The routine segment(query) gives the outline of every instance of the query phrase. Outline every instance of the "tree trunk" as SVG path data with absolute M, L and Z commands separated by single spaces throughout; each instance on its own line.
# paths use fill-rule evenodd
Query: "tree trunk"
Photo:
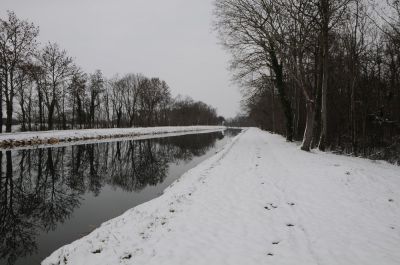
M 32 131 L 32 96 L 30 96 L 30 98 L 28 100 L 28 111 L 27 109 L 28 115 L 28 131 Z
M 293 141 L 293 113 L 290 102 L 286 95 L 284 82 L 283 79 L 283 68 L 281 64 L 279 64 L 276 54 L 274 50 L 275 49 L 270 49 L 269 54 L 271 58 L 272 64 L 272 68 L 275 74 L 275 82 L 277 87 L 279 98 L 281 102 L 284 112 L 286 120 L 286 140 L 289 141 Z
M 329 71 L 328 67 L 329 61 L 329 39 L 328 41 L 329 33 L 329 5 L 328 0 L 322 0 L 323 20 L 322 36 L 323 56 L 323 60 L 322 64 L 323 72 L 322 88 L 321 99 L 321 131 L 319 145 L 319 149 L 323 151 L 326 149 L 327 141 L 327 132 L 328 134 L 327 125 L 327 101 L 328 79 Z
M 6 103 L 6 115 L 7 113 L 6 122 L 6 132 L 11 132 L 12 128 L 12 121 L 13 107 L 12 103 L 9 99 Z
M 121 126 L 122 113 L 123 112 L 119 110 L 117 113 L 117 128 L 120 128 Z
M 21 117 L 22 115 L 21 120 L 22 118 L 21 123 L 22 123 L 21 126 L 21 131 L 26 131 L 26 116 L 25 107 L 24 109 L 23 104 L 20 105 L 22 105 L 21 108 Z
M 10 88 L 8 97 L 6 100 L 6 112 L 7 116 L 6 121 L 6 132 L 11 132 L 12 126 L 12 122 L 13 106 L 14 88 L 13 79 L 13 75 L 14 74 L 10 73 Z
M 41 91 L 40 88 L 39 83 L 38 86 L 38 97 L 39 113 L 39 126 L 40 130 L 44 130 L 43 121 L 44 120 L 43 117 L 43 96 Z
M 91 92 L 90 109 L 90 115 L 89 120 L 90 128 L 94 128 L 94 115 L 95 105 L 95 101 L 93 92 Z
M 305 151 L 310 151 L 313 138 L 314 125 L 315 113 L 315 103 L 312 101 L 308 100 L 306 104 L 307 113 L 306 120 L 306 125 L 302 144 L 301 149 Z
M 48 110 L 48 130 L 53 130 L 53 119 L 55 104 L 56 103 L 52 102 L 49 107 Z
M 356 124 L 356 115 L 355 96 L 355 88 L 356 84 L 355 77 L 351 85 L 351 120 L 350 118 L 351 124 L 351 135 L 352 149 L 353 155 L 357 155 L 357 144 L 356 131 L 357 133 Z
M 272 90 L 272 129 L 273 133 L 276 133 L 276 122 L 275 111 L 276 113 L 275 108 L 275 93 L 273 88 Z
M 5 82 L 7 81 L 6 76 L 2 73 L 3 75 L 0 80 L 0 133 L 4 132 L 3 131 L 3 82 L 7 85 Z M 4 77 L 4 81 L 3 80 Z

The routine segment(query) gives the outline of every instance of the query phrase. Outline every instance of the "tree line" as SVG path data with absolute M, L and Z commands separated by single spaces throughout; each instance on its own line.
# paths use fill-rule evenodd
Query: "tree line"
M 214 125 L 222 122 L 223 118 L 217 116 L 216 109 L 202 102 L 186 97 L 172 97 L 170 88 L 167 83 L 159 78 L 149 78 L 141 74 L 128 74 L 107 79 L 100 70 L 88 74 L 78 67 L 72 58 L 58 44 L 49 42 L 41 48 L 38 41 L 39 28 L 26 20 L 19 19 L 14 12 L 8 11 L 6 19 L 0 18 L 0 132 L 2 132 L 4 123 L 7 132 L 11 132 L 12 125 L 20 123 L 21 131 L 84 128 L 100 128 L 142 126 L 185 125 Z
M 215 27 L 221 37 L 222 43 L 232 54 L 231 66 L 235 80 L 241 84 L 243 93 L 242 105 L 245 113 L 230 121 L 233 124 L 250 124 L 285 135 L 288 141 L 303 139 L 301 148 L 307 151 L 316 147 L 322 150 L 330 149 L 351 153 L 355 155 L 374 155 L 385 149 L 399 155 L 400 140 L 400 2 L 393 0 L 382 1 L 362 0 L 215 0 Z

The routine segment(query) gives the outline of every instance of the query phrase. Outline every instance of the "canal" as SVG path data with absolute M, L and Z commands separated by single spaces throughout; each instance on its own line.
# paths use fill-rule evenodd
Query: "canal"
M 58 248 L 88 234 L 104 222 L 123 213 L 130 208 L 159 196 L 165 188 L 187 171 L 214 154 L 241 131 L 229 129 L 225 131 L 140 140 L 121 139 L 117 141 L 32 149 L 0 151 L 0 265 L 39 264 L 45 258 Z

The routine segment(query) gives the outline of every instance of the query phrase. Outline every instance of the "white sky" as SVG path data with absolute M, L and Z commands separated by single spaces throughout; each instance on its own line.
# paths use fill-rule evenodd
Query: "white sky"
M 117 73 L 124 74 L 129 72 L 140 73 L 150 77 L 155 76 L 162 78 L 170 85 L 173 95 L 181 94 L 190 96 L 196 100 L 201 100 L 217 108 L 219 114 L 228 117 L 234 116 L 239 110 L 240 93 L 238 88 L 230 82 L 231 75 L 227 69 L 229 56 L 221 47 L 211 25 L 212 19 L 213 0 L 0 0 L 0 16 L 4 17 L 7 10 L 14 10 L 18 17 L 30 20 L 40 27 L 40 34 L 39 39 L 41 43 L 56 42 L 69 53 L 86 72 L 92 72 L 96 69 L 100 69 L 108 78 Z

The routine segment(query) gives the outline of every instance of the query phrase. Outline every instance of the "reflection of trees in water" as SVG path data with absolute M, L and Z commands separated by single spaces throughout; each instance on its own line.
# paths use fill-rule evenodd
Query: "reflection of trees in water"
M 161 138 L 159 141 L 164 144 L 170 147 L 169 151 L 170 157 L 171 162 L 182 160 L 186 161 L 190 160 L 195 156 L 200 156 L 205 154 L 209 148 L 214 146 L 216 139 L 221 140 L 224 136 L 221 131 L 220 132 L 212 133 L 192 135 L 184 135 L 179 137 L 175 137 L 166 139 Z
M 34 224 L 32 224 L 22 208 L 24 208 L 25 203 L 29 201 L 23 199 L 20 190 L 16 186 L 21 182 L 21 178 L 12 178 L 12 164 L 11 151 L 7 151 L 5 155 L 6 157 L 6 162 L 5 173 L 3 163 L 4 159 L 4 154 L 0 151 L 0 159 L 1 165 L 0 176 L 1 180 L 0 191 L 1 200 L 0 229 L 0 236 L 1 240 L 0 251 L 0 258 L 7 258 L 11 264 L 14 261 L 20 256 L 31 253 L 36 250 L 34 242 L 35 233 L 33 228 Z
M 41 231 L 51 231 L 55 229 L 58 223 L 62 223 L 69 218 L 74 209 L 80 205 L 80 196 L 87 192 L 91 192 L 97 196 L 105 184 L 121 188 L 126 191 L 140 191 L 148 185 L 156 185 L 164 181 L 168 171 L 169 163 L 181 160 L 189 160 L 196 156 L 203 155 L 209 149 L 213 147 L 217 139 L 223 138 L 222 133 L 205 134 L 135 141 L 115 142 L 73 146 L 67 147 L 0 152 L 0 259 L 5 259 L 12 265 L 18 258 L 30 255 L 37 251 L 36 238 Z
M 240 133 L 243 130 L 241 129 L 234 129 L 230 128 L 232 129 L 227 129 L 224 131 L 224 135 L 226 136 L 233 137 Z
M 34 156 L 29 152 L 24 151 L 18 152 L 17 156 L 10 151 L 5 151 L 6 159 L 0 151 L 1 166 L 0 197 L 1 195 L 0 221 L 0 236 L 1 240 L 0 251 L 0 258 L 7 259 L 9 264 L 13 264 L 17 259 L 34 253 L 37 249 L 35 239 L 39 232 L 38 229 L 46 231 L 53 230 L 58 222 L 61 222 L 70 215 L 72 211 L 79 203 L 78 197 L 73 190 L 64 185 L 65 180 L 62 176 L 58 174 L 54 167 L 55 163 L 52 157 L 50 148 L 47 156 Z M 45 151 L 41 150 L 39 152 L 43 153 Z
M 166 176 L 169 161 L 165 147 L 156 143 L 156 141 L 148 140 L 144 140 L 142 141 L 122 142 L 115 143 L 108 151 L 111 153 L 104 159 L 110 158 L 109 165 L 106 175 L 110 178 L 107 179 L 108 184 L 119 187 L 128 191 L 140 190 L 149 185 L 156 185 L 164 180 Z

